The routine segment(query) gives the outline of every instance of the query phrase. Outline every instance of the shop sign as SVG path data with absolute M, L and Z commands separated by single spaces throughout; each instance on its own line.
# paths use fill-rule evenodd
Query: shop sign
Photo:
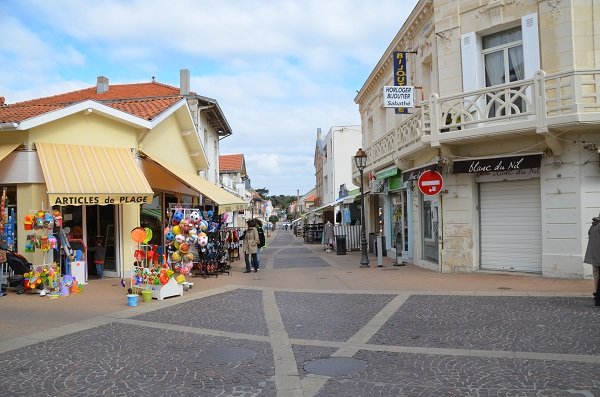
M 481 159 L 454 161 L 453 164 L 453 173 L 486 173 L 509 172 L 533 168 L 540 168 L 542 154 L 536 154 L 534 155 L 515 156 L 507 157 Z
M 95 195 L 85 194 L 69 195 L 52 193 L 48 195 L 50 204 L 51 206 L 58 205 L 63 206 L 72 205 L 76 206 L 83 205 L 109 205 L 113 204 L 117 205 L 122 204 L 148 204 L 152 202 L 153 196 L 151 195 L 139 195 L 135 194 L 125 195 Z
M 402 172 L 402 179 L 407 182 L 412 181 L 416 181 L 422 173 L 428 170 L 435 170 L 437 167 L 437 163 L 435 164 L 429 164 L 429 165 Z
M 414 87 L 410 86 L 383 86 L 383 93 L 384 97 L 383 102 L 383 106 L 386 108 L 414 108 Z
M 390 191 L 395 190 L 401 189 L 403 186 L 403 180 L 401 175 L 397 175 L 389 178 L 388 179 L 388 187 Z
M 397 167 L 393 167 L 376 173 L 376 179 L 382 179 L 394 176 L 397 174 L 398 170 L 398 168 Z
M 399 87 L 406 86 L 407 68 L 406 62 L 406 58 L 407 52 L 403 51 L 394 51 L 392 55 L 393 68 L 394 74 L 394 86 Z M 398 107 L 394 110 L 396 114 L 408 114 L 408 107 Z

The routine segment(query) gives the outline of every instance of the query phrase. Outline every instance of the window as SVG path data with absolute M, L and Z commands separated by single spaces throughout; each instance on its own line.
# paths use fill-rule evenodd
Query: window
M 486 87 L 504 84 L 524 79 L 524 66 L 522 36 L 521 27 L 519 26 L 514 28 L 486 36 L 482 38 L 484 60 L 485 80 Z M 504 94 L 498 95 L 495 93 L 487 97 L 488 103 L 493 101 L 489 111 L 489 117 L 504 116 L 511 105 L 515 105 L 520 111 L 524 111 L 524 104 L 523 99 L 517 96 L 508 95 L 508 97 Z M 508 102 L 504 107 L 503 105 L 506 100 Z
M 466 33 L 461 36 L 461 50 L 463 91 L 468 92 L 533 78 L 536 71 L 540 70 L 540 43 L 539 39 L 537 13 L 522 16 L 520 25 L 508 28 L 488 34 L 473 32 Z M 492 118 L 521 113 L 526 111 L 526 97 L 532 97 L 529 87 L 524 93 L 518 86 L 491 92 L 487 94 L 485 99 L 477 100 L 476 107 L 482 110 L 489 104 L 489 112 L 475 116 L 483 118 Z M 468 108 L 467 112 L 473 112 L 475 106 Z

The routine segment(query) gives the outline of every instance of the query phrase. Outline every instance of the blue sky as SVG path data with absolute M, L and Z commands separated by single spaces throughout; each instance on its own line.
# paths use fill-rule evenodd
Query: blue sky
M 317 127 L 326 133 L 331 126 L 361 124 L 354 97 L 415 5 L 417 0 L 262 0 L 248 1 L 164 0 L 95 1 L 75 0 L 0 0 L 0 94 L 9 103 L 94 86 L 98 75 L 108 76 L 111 84 L 150 81 L 153 75 L 161 83 L 179 86 L 179 70 L 185 68 L 191 72 L 191 89 L 201 95 L 217 99 L 233 131 L 233 135 L 221 141 L 221 154 L 244 153 L 247 169 L 254 188 L 268 188 L 271 194 L 303 194 L 315 186 L 313 159 Z

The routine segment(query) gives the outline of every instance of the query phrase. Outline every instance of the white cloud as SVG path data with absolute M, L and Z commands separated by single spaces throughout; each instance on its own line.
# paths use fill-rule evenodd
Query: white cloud
M 192 89 L 200 94 L 217 99 L 235 133 L 221 142 L 222 153 L 244 153 L 254 187 L 268 187 L 272 194 L 295 194 L 298 188 L 303 194 L 314 186 L 313 154 L 317 127 L 326 133 L 331 125 L 359 124 L 360 120 L 353 98 L 417 1 L 377 0 L 291 0 L 269 1 L 257 0 L 219 1 L 197 0 L 109 0 L 98 2 L 74 0 L 2 0 L 0 4 L 0 34 L 11 39 L 0 41 L 0 95 L 12 102 L 93 86 L 97 75 L 108 75 L 111 84 L 147 81 L 154 75 L 160 82 L 178 86 L 180 68 L 189 68 L 192 75 Z

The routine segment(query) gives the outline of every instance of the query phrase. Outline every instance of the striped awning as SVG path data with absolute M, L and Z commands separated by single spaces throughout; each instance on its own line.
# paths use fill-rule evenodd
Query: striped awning
M 10 154 L 18 147 L 21 145 L 18 143 L 13 143 L 11 144 L 0 144 L 0 161 L 7 157 Z
M 149 157 L 167 170 L 174 176 L 199 193 L 207 197 L 211 200 L 215 202 L 218 207 L 219 214 L 229 211 L 234 211 L 246 209 L 249 205 L 243 199 L 234 195 L 215 185 L 209 181 L 193 172 L 183 169 L 162 160 L 160 160 L 156 157 L 151 156 Z
M 50 205 L 96 205 L 119 204 L 136 204 L 151 203 L 153 198 L 153 192 L 142 172 L 137 165 L 131 152 L 128 148 L 107 147 L 36 142 L 36 147 L 47 189 Z

